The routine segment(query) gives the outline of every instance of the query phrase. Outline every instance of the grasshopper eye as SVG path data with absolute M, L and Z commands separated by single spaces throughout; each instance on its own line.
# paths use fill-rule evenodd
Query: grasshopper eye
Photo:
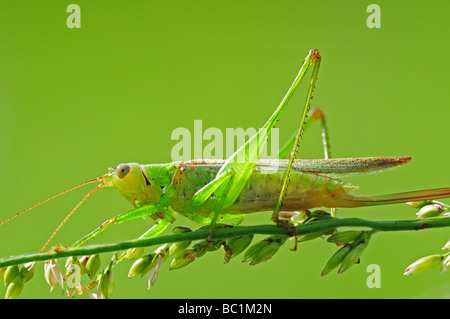
M 115 170 L 116 175 L 121 179 L 127 175 L 130 170 L 130 166 L 127 164 L 120 164 Z

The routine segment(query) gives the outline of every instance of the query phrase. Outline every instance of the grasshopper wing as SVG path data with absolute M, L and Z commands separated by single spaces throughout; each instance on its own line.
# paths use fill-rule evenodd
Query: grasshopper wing
M 301 159 L 295 160 L 292 169 L 298 171 L 336 178 L 348 176 L 361 175 L 380 172 L 403 165 L 409 162 L 413 158 L 410 156 L 400 156 L 396 157 L 375 157 L 353 158 L 314 159 Z M 289 160 L 285 160 L 258 160 L 256 169 L 285 169 Z
M 352 158 L 315 159 L 295 159 L 292 170 L 335 178 L 376 173 L 388 170 L 405 164 L 412 160 L 412 156 L 398 156 L 396 157 L 374 157 Z M 262 170 L 284 170 L 288 163 L 288 159 L 259 159 L 256 164 L 255 169 Z M 226 160 L 218 159 L 211 159 L 193 160 L 185 162 L 186 166 L 207 166 L 213 171 L 218 171 L 224 164 Z

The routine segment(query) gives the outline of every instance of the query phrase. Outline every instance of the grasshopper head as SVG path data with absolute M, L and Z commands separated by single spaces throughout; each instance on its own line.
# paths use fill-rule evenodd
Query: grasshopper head
M 134 204 L 136 200 L 148 199 L 149 202 L 157 202 L 160 196 L 160 189 L 154 185 L 150 184 L 142 169 L 142 165 L 135 163 L 123 163 L 114 168 L 109 168 L 109 174 L 103 175 L 103 179 L 105 186 L 113 186 L 128 200 Z

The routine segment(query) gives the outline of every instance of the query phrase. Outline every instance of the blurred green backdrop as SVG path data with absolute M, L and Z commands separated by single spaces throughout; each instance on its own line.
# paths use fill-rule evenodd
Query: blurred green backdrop
M 193 119 L 203 119 L 203 128 L 260 127 L 271 114 L 285 93 L 310 48 L 320 49 L 323 59 L 313 103 L 326 111 L 331 135 L 331 150 L 334 157 L 414 155 L 413 163 L 396 170 L 347 180 L 360 186 L 359 194 L 382 193 L 449 186 L 449 86 L 450 61 L 448 2 L 376 1 L 381 9 L 381 29 L 369 29 L 366 24 L 368 1 L 327 0 L 317 1 L 76 1 L 81 10 L 81 29 L 69 29 L 66 25 L 68 1 L 3 1 L 0 16 L 0 62 L 1 220 L 57 192 L 105 173 L 107 168 L 122 162 L 157 163 L 171 161 L 171 132 L 178 127 L 193 129 Z M 128 265 L 123 264 L 115 270 L 116 286 L 114 298 L 408 298 L 449 297 L 450 278 L 436 269 L 417 276 L 406 277 L 402 274 L 406 266 L 420 257 L 438 252 L 450 237 L 447 229 L 377 234 L 363 255 L 360 263 L 341 275 L 333 273 L 321 279 L 320 271 L 337 248 L 320 240 L 303 243 L 294 254 L 287 245 L 269 262 L 252 267 L 235 260 L 224 266 L 219 252 L 209 254 L 187 267 L 171 272 L 165 264 L 155 286 L 147 292 L 145 279 L 127 279 Z M 2 227 L 0 233 L 0 257 L 38 251 L 54 229 L 90 188 L 86 187 L 46 204 Z M 95 193 L 64 227 L 51 244 L 70 244 L 111 217 L 130 209 L 130 205 L 112 188 Z M 404 204 L 384 207 L 339 210 L 340 217 L 355 216 L 376 219 L 413 219 L 415 211 Z M 144 220 L 112 228 L 92 243 L 113 242 L 137 237 L 150 226 Z M 305 90 L 304 85 L 283 115 L 280 125 L 282 142 L 297 128 Z M 52 294 L 44 280 L 42 263 L 35 278 L 25 286 L 20 298 L 65 298 L 58 287 Z M 320 158 L 321 152 L 319 128 L 314 126 L 306 133 L 299 157 Z M 370 263 L 381 266 L 381 288 L 367 288 L 366 283 Z M 270 223 L 270 212 L 249 216 L 245 224 Z M 187 219 L 179 217 L 176 225 L 193 225 Z

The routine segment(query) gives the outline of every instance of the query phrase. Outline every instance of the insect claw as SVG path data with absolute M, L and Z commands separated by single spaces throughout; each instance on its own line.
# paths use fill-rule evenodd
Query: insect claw
M 298 241 L 297 236 L 294 236 L 294 242 L 295 240 L 294 245 L 295 246 L 291 249 L 289 250 L 293 251 L 297 251 L 298 245 Z
M 46 254 L 49 255 L 53 253 L 55 253 L 65 250 L 69 248 L 68 246 L 64 246 L 60 244 L 59 244 L 57 245 L 56 245 L 52 247 L 51 248 Z
M 292 218 L 295 214 L 296 213 L 291 212 L 287 212 L 281 211 L 279 214 L 280 217 L 288 219 Z
M 206 241 L 210 243 L 213 242 L 214 233 L 214 229 L 212 228 L 211 227 L 208 231 L 207 237 Z
M 289 236 L 293 237 L 295 242 L 294 245 L 294 247 L 290 250 L 292 251 L 296 251 L 298 246 L 298 240 L 297 236 L 299 235 L 298 231 L 295 226 L 294 224 L 287 220 L 279 220 L 279 219 L 275 221 L 277 225 L 277 226 L 282 227 L 288 230 Z

